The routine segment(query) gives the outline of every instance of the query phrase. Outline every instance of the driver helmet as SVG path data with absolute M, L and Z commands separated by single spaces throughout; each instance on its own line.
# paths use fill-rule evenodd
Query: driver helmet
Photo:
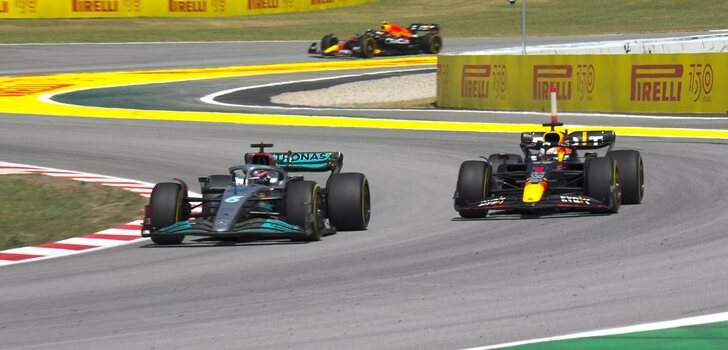
M 248 177 L 248 184 L 253 185 L 251 184 L 268 185 L 270 184 L 270 175 L 268 170 L 263 169 L 259 169 L 257 170 L 253 170 Z
M 380 28 L 382 31 L 386 31 L 390 29 L 391 25 L 390 26 L 390 22 L 385 20 L 386 21 L 382 21 L 381 24 Z
M 546 150 L 545 155 L 545 159 L 550 161 L 555 160 L 560 162 L 564 161 L 569 160 L 572 150 L 567 144 L 563 143 L 555 147 L 552 147 Z
M 543 141 L 545 145 L 550 146 L 555 146 L 566 143 L 565 142 L 565 137 L 564 133 L 556 131 L 550 131 L 543 134 Z

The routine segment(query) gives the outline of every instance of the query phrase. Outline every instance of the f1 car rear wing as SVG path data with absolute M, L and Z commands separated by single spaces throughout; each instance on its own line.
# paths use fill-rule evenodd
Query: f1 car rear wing
M 289 172 L 323 172 L 330 171 L 333 173 L 339 173 L 343 165 L 343 154 L 339 152 L 275 152 L 270 154 L 276 166 L 278 166 Z M 253 160 L 253 156 L 258 153 L 245 153 L 245 162 L 249 163 Z
M 600 131 L 576 131 L 568 134 L 565 139 L 571 146 L 577 149 L 597 149 L 605 147 L 613 147 L 616 141 L 616 135 L 614 131 L 608 130 L 602 130 Z M 529 149 L 531 145 L 536 145 L 543 141 L 544 132 L 525 132 L 521 134 L 521 146 Z
M 410 32 L 414 33 L 418 31 L 423 31 L 438 32 L 440 29 L 439 24 L 433 24 L 417 23 L 413 23 L 407 28 L 411 31 Z

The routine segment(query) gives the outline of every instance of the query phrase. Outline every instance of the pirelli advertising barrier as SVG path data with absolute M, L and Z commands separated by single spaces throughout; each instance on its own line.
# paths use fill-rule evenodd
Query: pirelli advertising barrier
M 528 110 L 549 111 L 550 87 L 554 84 L 557 88 L 558 110 L 565 111 L 671 113 L 728 113 L 728 53 L 698 53 L 692 54 L 555 55 L 439 55 L 437 69 L 437 105 L 443 107 L 492 109 L 501 110 Z
M 0 0 L 0 18 L 68 18 L 129 17 L 206 17 L 239 16 L 320 10 L 324 9 L 356 5 L 373 1 L 371 0 Z

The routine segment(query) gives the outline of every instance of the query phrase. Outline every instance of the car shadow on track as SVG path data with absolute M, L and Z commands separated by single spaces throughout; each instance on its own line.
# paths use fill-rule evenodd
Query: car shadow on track
M 484 218 L 470 218 L 454 217 L 450 220 L 456 222 L 464 221 L 462 222 L 477 221 L 498 221 L 521 220 L 537 220 L 558 219 L 571 218 L 592 217 L 609 216 L 609 213 L 572 212 L 556 213 L 546 213 L 542 214 L 534 213 L 509 213 L 500 213 L 490 214 Z
M 145 245 L 139 247 L 142 248 L 192 248 L 229 247 L 233 246 L 237 247 L 244 246 L 263 246 L 286 245 L 298 245 L 310 243 L 311 242 L 297 242 L 286 239 L 227 239 L 205 238 L 199 238 L 197 239 L 188 239 L 179 244 L 167 245 L 159 245 L 152 243 Z

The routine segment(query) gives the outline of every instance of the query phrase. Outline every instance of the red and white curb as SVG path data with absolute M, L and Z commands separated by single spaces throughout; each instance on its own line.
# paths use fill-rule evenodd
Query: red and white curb
M 141 219 L 109 229 L 81 236 L 33 246 L 16 248 L 0 251 L 0 266 L 10 265 L 94 251 L 144 241 L 148 239 L 141 237 Z M 60 177 L 81 181 L 122 188 L 139 194 L 145 197 L 149 197 L 155 184 L 132 180 L 102 175 L 13 163 L 0 162 L 0 174 L 40 174 L 49 176 Z

